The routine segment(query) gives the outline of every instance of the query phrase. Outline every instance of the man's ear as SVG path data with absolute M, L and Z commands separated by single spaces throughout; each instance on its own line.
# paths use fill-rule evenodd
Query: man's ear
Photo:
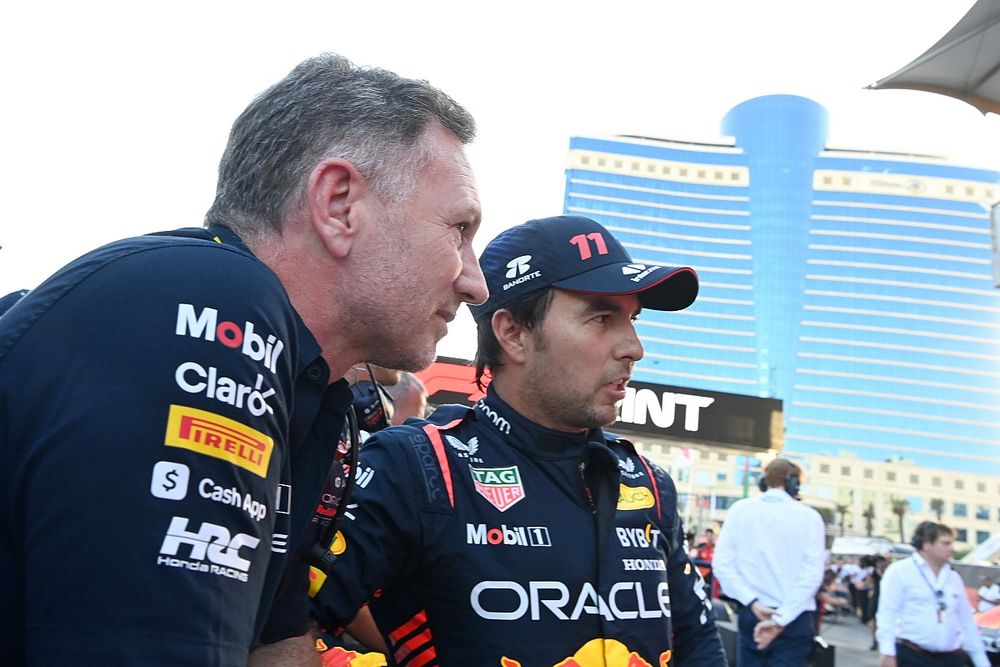
M 330 158 L 318 164 L 311 173 L 307 187 L 306 204 L 310 221 L 318 237 L 333 257 L 347 256 L 358 233 L 359 216 L 355 206 L 366 190 L 366 183 L 352 163 L 338 158 Z
M 515 321 L 509 310 L 501 308 L 494 313 L 491 320 L 492 329 L 501 349 L 508 361 L 517 364 L 525 363 L 527 357 L 527 339 L 530 333 L 524 326 Z

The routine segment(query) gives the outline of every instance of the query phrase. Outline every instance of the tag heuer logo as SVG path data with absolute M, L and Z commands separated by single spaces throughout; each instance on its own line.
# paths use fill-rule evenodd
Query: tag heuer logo
M 525 495 L 517 466 L 502 468 L 478 468 L 470 466 L 470 471 L 472 475 L 477 492 L 502 512 L 506 510 L 522 499 Z

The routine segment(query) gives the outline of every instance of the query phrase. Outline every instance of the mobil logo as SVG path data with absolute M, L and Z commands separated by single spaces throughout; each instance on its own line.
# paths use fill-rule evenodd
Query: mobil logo
M 217 308 L 207 307 L 197 311 L 192 304 L 179 303 L 178 307 L 175 331 L 175 335 L 199 338 L 212 342 L 217 342 L 227 347 L 240 350 L 245 356 L 260 362 L 272 372 L 276 372 L 277 361 L 284 349 L 284 343 L 271 333 L 266 336 L 256 333 L 254 322 L 244 321 L 242 325 L 232 321 L 220 320 Z

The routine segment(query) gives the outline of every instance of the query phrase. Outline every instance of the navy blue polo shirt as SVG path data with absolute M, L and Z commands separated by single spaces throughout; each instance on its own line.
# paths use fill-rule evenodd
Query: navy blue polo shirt
M 314 615 L 327 629 L 348 622 L 366 601 L 390 649 L 390 664 L 459 667 L 482 665 L 517 667 L 586 664 L 718 667 L 726 663 L 702 578 L 687 557 L 673 483 L 664 471 L 637 454 L 629 442 L 606 436 L 600 429 L 574 435 L 543 428 L 513 411 L 492 389 L 473 409 L 445 405 L 427 421 L 415 420 L 375 433 L 362 448 L 354 499 L 333 548 L 340 557 L 314 596 Z
M 48 664 L 242 665 L 260 636 L 278 639 L 305 631 L 305 571 L 284 575 L 303 537 L 337 442 L 324 436 L 341 431 L 352 394 L 343 381 L 328 387 L 328 366 L 277 277 L 227 229 L 183 230 L 114 242 L 72 262 L 26 296 L 0 320 L 0 472 L 3 492 L 0 550 L 0 655 L 14 663 Z

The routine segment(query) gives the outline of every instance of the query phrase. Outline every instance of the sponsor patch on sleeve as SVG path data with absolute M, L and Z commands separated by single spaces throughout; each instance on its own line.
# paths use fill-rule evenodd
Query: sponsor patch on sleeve
M 650 489 L 643 487 L 630 487 L 620 483 L 620 493 L 617 508 L 619 510 L 636 510 L 654 507 L 655 502 L 653 495 Z
M 274 443 L 271 437 L 239 422 L 214 413 L 185 406 L 170 405 L 164 445 L 187 449 L 198 453 L 227 461 L 266 479 Z

